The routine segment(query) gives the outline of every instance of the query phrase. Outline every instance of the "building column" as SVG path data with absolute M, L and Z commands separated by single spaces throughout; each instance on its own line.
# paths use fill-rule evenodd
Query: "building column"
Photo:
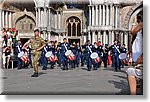
M 95 35 L 94 39 L 95 37 L 95 42 L 99 41 L 98 40 L 98 32 L 94 32 L 94 37 Z
M 49 33 L 45 32 L 46 36 L 46 39 L 48 39 L 48 34 Z
M 121 45 L 124 44 L 124 39 L 123 36 L 124 38 L 124 33 L 122 32 L 120 32 L 121 39 L 120 40 Z
M 56 12 L 55 16 L 54 14 L 55 20 L 55 29 L 57 29 L 57 24 L 58 26 L 57 21 L 58 23 L 57 18 L 58 12 Z
M 105 38 L 105 44 L 108 44 L 109 38 L 108 38 L 109 36 L 106 31 Z
M 92 44 L 94 44 L 95 40 L 95 32 L 92 32 Z
M 101 5 L 99 5 L 99 23 L 100 27 L 102 24 L 102 20 L 101 17 L 102 19 L 102 14 Z
M 54 17 L 52 12 L 50 12 L 50 18 L 51 16 L 50 21 L 50 26 L 53 27 L 54 27 L 53 21 L 54 23 Z
M 113 23 L 113 5 L 111 3 L 110 8 L 110 24 L 112 27 Z
M 43 20 L 42 20 L 44 24 L 43 23 L 44 27 L 47 27 L 47 8 L 45 6 L 44 10 L 43 14 L 44 12 L 44 15 Z
M 87 37 L 85 32 L 84 37 L 84 39 L 82 43 L 85 43 L 87 41 Z M 81 43 L 80 44 L 81 46 Z
M 76 27 L 76 38 L 77 36 L 77 27 L 78 23 L 75 23 Z
M 99 30 L 98 35 L 98 41 L 102 40 L 100 39 L 101 35 L 100 37 L 101 34 Z
M 100 39 L 102 45 L 103 43 L 103 33 L 102 35 L 100 31 Z
M 124 32 L 124 43 L 126 46 L 127 49 L 128 47 L 127 48 L 128 45 L 128 32 Z
M 5 25 L 5 12 L 6 11 L 2 10 L 2 25 L 3 29 Z
M 115 34 L 117 40 L 121 40 L 119 38 L 119 31 L 116 31 Z
M 47 29 L 49 25 L 49 19 L 50 21 L 49 16 L 49 8 L 47 6 L 47 13 L 46 11 L 47 19 Z M 48 33 L 47 32 L 47 34 L 48 34 Z
M 95 13 L 94 6 L 92 6 L 92 26 L 95 25 Z
M 112 34 L 110 30 L 108 34 L 109 35 L 108 38 L 109 36 L 109 40 L 108 44 L 111 45 L 112 43 Z
M 58 15 L 58 29 L 62 28 L 60 27 L 61 23 L 59 22 L 61 22 L 60 18 L 61 16 L 61 12 L 59 12 Z
M 12 12 L 9 12 L 9 28 L 12 28 Z
M 38 27 L 41 27 L 41 8 L 39 6 L 38 11 L 38 15 L 39 13 L 38 18 Z
M 2 27 L 2 10 L 0 8 L 0 31 Z M 1 48 L 1 44 L 0 46 Z
M 62 10 L 61 15 L 61 21 L 64 21 L 64 15 Z M 61 23 L 61 29 L 65 29 L 64 23 Z
M 120 20 L 121 22 L 120 11 L 120 6 L 118 4 L 118 12 L 117 10 L 118 14 L 118 19 L 117 26 L 119 29 L 121 24 Z
M 48 20 L 49 18 L 48 22 L 48 26 L 51 26 L 51 10 L 52 9 L 48 8 Z
M 106 31 L 104 31 L 103 34 L 103 44 L 106 44 Z
M 41 27 L 45 26 L 44 25 L 44 21 L 45 23 L 44 19 L 45 17 L 44 16 L 44 11 L 42 7 L 41 14 Z
M 5 19 L 5 23 L 6 21 L 5 26 L 7 29 L 8 27 L 8 12 L 6 10 Z
M 91 26 L 91 6 L 89 6 L 89 26 Z
M 96 20 L 95 24 L 98 25 L 98 5 L 96 5 L 96 11 L 95 9 L 96 13 L 95 17 L 96 15 L 96 19 L 94 20 Z
M 105 24 L 105 17 L 106 19 L 105 12 L 105 5 L 103 5 L 103 27 Z
M 106 25 L 109 25 L 109 7 L 108 9 L 109 5 L 106 5 Z
M 48 39 L 50 42 L 51 38 L 51 32 L 48 32 Z
M 114 42 L 114 32 L 113 30 L 111 34 L 112 36 L 112 45 Z
M 115 28 L 119 27 L 118 26 L 117 24 L 118 24 L 117 20 L 118 22 L 118 8 L 119 7 L 115 6 Z
M 92 41 L 91 40 L 91 32 L 89 30 L 88 35 L 88 40 Z
M 38 8 L 35 8 L 36 14 L 36 27 L 38 27 Z

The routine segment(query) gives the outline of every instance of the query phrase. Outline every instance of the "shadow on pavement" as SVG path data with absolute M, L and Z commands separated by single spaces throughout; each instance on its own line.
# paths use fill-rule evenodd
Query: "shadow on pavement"
M 120 80 L 120 82 L 112 80 L 107 81 L 111 84 L 113 84 L 115 88 L 120 89 L 121 89 L 119 93 L 116 93 L 116 95 L 129 95 L 129 92 L 128 83 L 123 80 Z
M 87 72 L 87 68 L 81 68 L 82 70 L 86 70 Z
M 39 76 L 45 74 L 46 74 L 48 73 L 40 72 L 38 74 Z
M 118 75 L 113 75 L 113 76 L 125 79 L 127 80 L 127 77 L 122 76 Z

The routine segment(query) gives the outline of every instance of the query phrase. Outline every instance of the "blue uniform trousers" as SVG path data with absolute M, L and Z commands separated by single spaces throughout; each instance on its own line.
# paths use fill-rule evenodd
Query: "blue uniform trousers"
M 41 61 L 40 60 L 42 67 L 46 69 L 47 67 L 48 62 L 46 56 L 45 58 L 45 54 L 42 54 L 40 59 Z
M 114 62 L 113 61 L 115 70 L 116 71 L 120 70 L 121 65 L 120 67 L 120 62 L 119 55 L 117 54 L 115 55 L 114 56 L 113 54 L 112 59 Z
M 81 56 L 81 66 L 84 66 L 86 60 L 86 56 L 85 53 L 82 53 Z
M 59 51 L 57 53 L 58 60 L 57 62 L 59 66 L 60 68 L 61 66 L 61 55 Z
M 81 53 L 79 51 L 76 55 L 76 64 L 78 68 L 79 66 L 81 57 Z
M 90 58 L 90 54 L 85 54 L 86 56 L 86 62 L 88 70 L 89 72 L 91 70 L 92 66 L 92 59 Z
M 63 54 L 61 54 L 62 63 L 63 67 L 63 69 L 68 69 L 68 58 Z
M 22 66 L 23 64 L 23 63 L 21 59 L 17 57 L 16 60 L 17 58 L 17 64 L 19 70 Z

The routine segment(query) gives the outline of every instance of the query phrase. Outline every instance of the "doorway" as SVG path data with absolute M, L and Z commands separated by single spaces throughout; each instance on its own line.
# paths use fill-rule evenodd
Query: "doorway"
M 22 45 L 23 44 L 24 44 L 30 39 L 28 38 L 21 38 Z
M 78 41 L 80 45 L 80 39 L 68 39 L 68 42 L 71 44 L 73 44 L 73 42 L 78 43 Z

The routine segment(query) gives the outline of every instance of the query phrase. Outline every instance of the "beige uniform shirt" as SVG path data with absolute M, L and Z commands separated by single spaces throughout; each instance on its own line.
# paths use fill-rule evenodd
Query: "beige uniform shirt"
M 31 49 L 31 53 L 36 53 L 36 49 L 37 49 L 43 46 L 44 43 L 45 45 L 45 42 L 43 38 L 39 37 L 38 38 L 32 37 L 30 40 Z

